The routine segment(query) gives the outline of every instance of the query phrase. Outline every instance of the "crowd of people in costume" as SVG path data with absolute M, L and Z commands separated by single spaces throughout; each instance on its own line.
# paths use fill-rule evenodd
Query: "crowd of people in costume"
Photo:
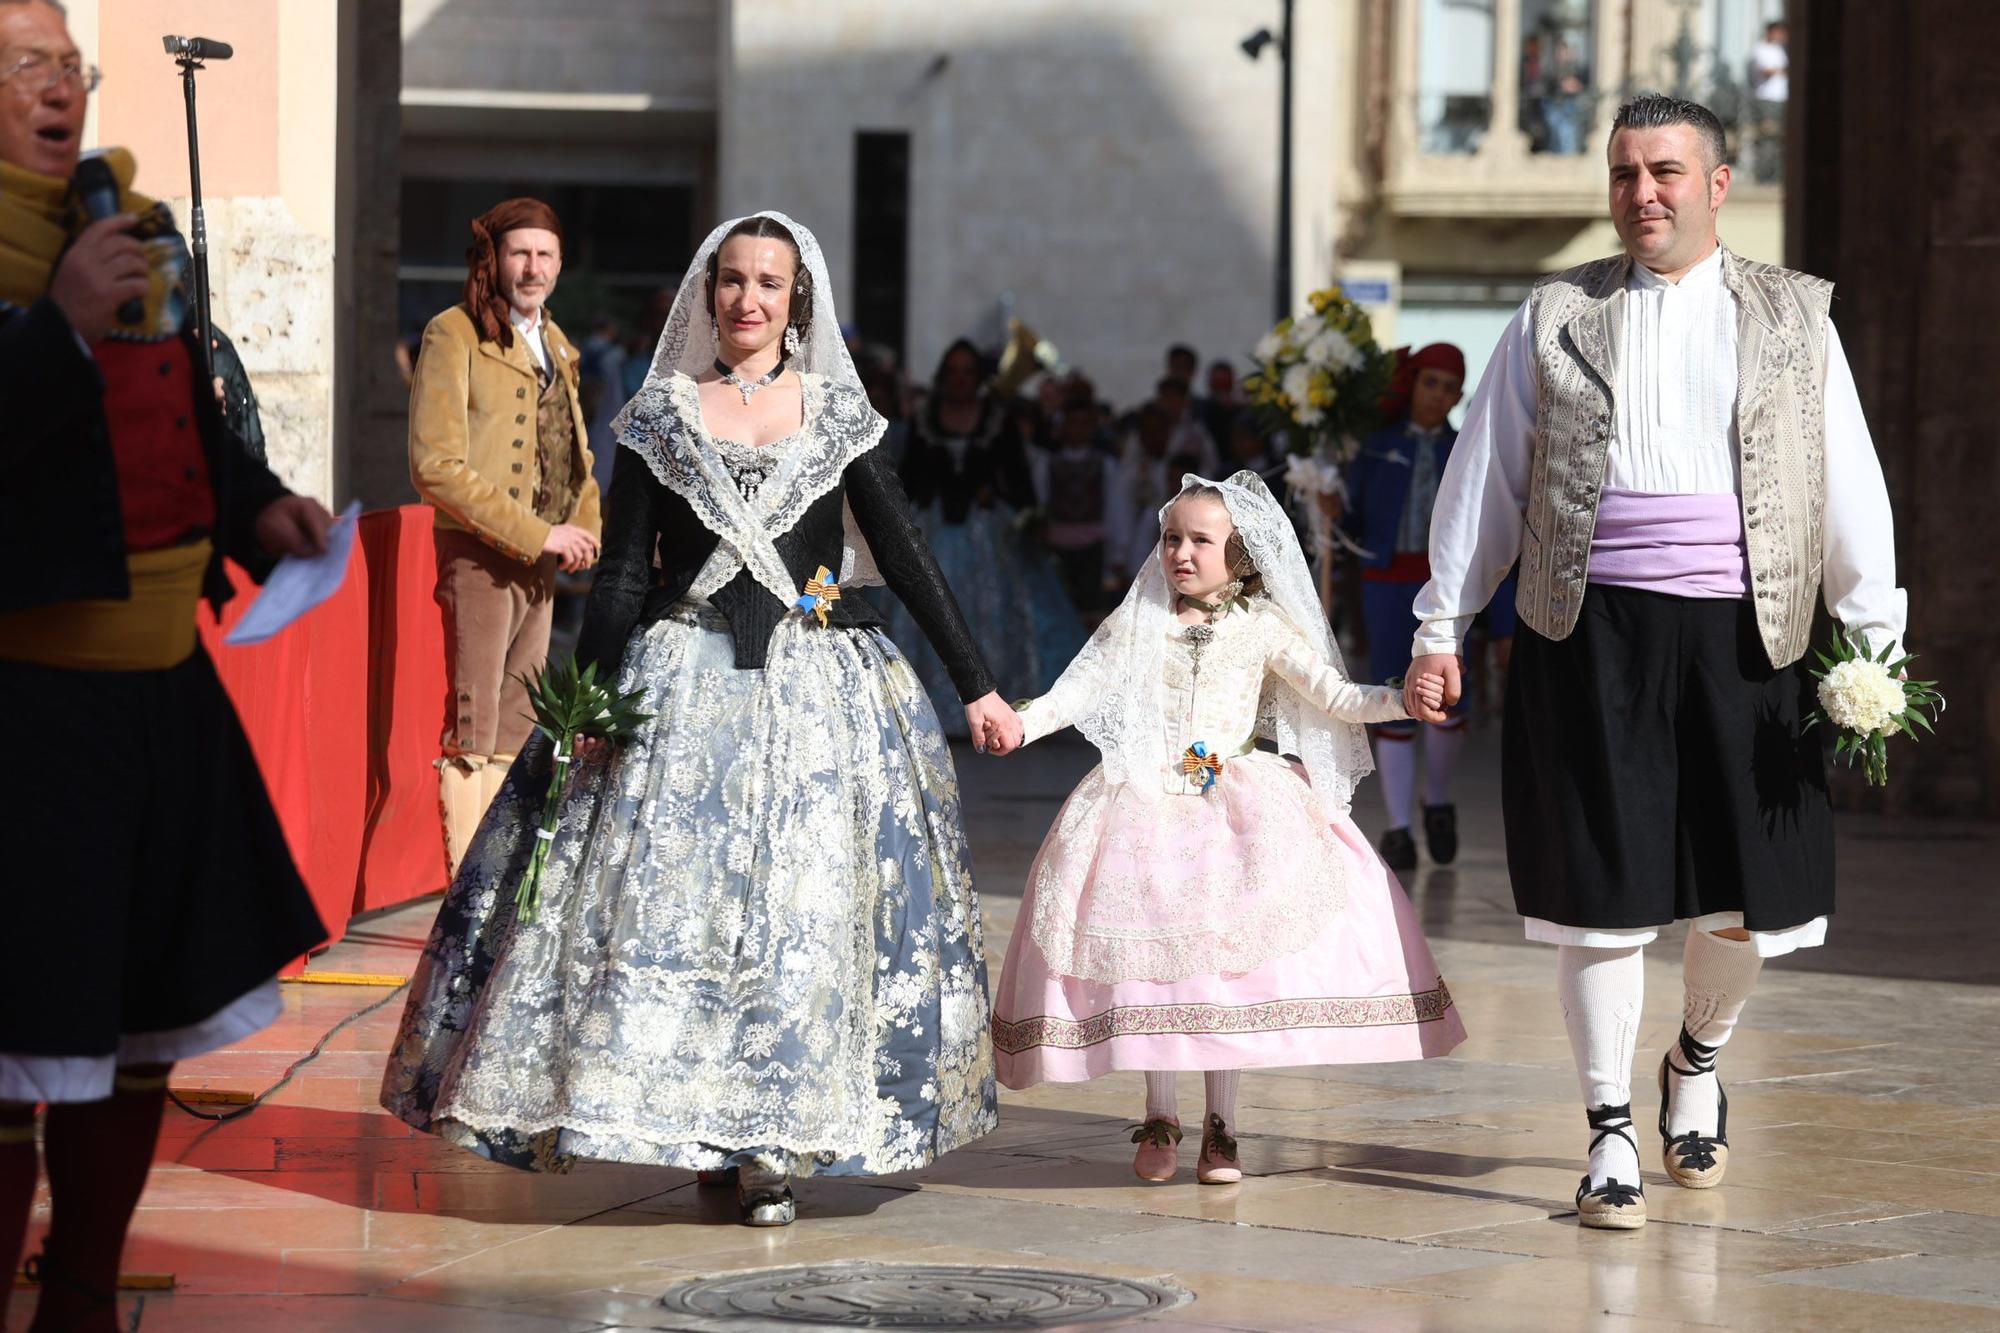
M 1261 435 L 1181 356 L 1114 452 L 1092 387 L 1072 376 L 1026 404 L 992 396 L 976 347 L 954 344 L 901 431 L 840 329 L 828 262 L 807 226 L 771 211 L 719 224 L 691 258 L 639 387 L 595 440 L 574 350 L 545 307 L 561 273 L 561 221 L 534 200 L 509 200 L 474 222 L 464 300 L 431 321 L 412 371 L 411 472 L 438 515 L 438 584 L 452 688 L 439 787 L 454 874 L 420 958 L 380 1094 L 394 1115 L 495 1161 L 541 1171 L 588 1159 L 686 1168 L 735 1193 L 746 1224 L 791 1222 L 795 1177 L 916 1170 L 995 1128 L 999 1087 L 1145 1073 L 1134 1172 L 1166 1182 L 1182 1161 L 1177 1073 L 1205 1074 L 1196 1179 L 1239 1180 L 1237 1083 L 1244 1068 L 1441 1057 L 1466 1028 L 1394 871 L 1411 865 L 1419 730 L 1429 853 L 1448 861 L 1467 634 L 1511 576 L 1517 617 L 1502 732 L 1508 864 L 1527 938 L 1550 943 L 1589 1128 L 1575 1210 L 1583 1226 L 1633 1228 L 1646 1218 L 1630 1088 L 1645 943 L 1688 922 L 1681 1035 L 1659 1064 L 1661 1161 L 1675 1185 L 1714 1187 L 1728 1167 L 1727 1102 L 1716 1067 L 1766 958 L 1821 942 L 1832 910 L 1831 813 L 1801 665 L 1816 601 L 1871 645 L 1902 639 L 1887 497 L 1820 279 L 1743 259 L 1715 238 L 1731 177 L 1716 119 L 1697 104 L 1646 96 L 1621 108 L 1609 146 L 1611 212 L 1624 252 L 1542 281 L 1512 321 L 1455 435 L 1446 422 L 1467 374 L 1454 348 L 1422 348 L 1404 362 L 1387 422 L 1350 470 L 1346 532 L 1361 558 L 1372 680 L 1351 679 Z M 7 0 L 0 27 L 0 411 L 10 423 L 0 529 L 15 575 L 0 593 L 0 685 L 50 705 L 16 717 L 35 763 L 0 767 L 0 802 L 42 836 L 15 849 L 19 876 L 66 890 L 16 898 L 0 981 L 0 1254 L 20 1252 L 42 1162 L 53 1193 L 35 1328 L 114 1328 L 117 1258 L 153 1152 L 169 1067 L 273 1021 L 276 970 L 323 935 L 193 621 L 197 600 L 225 598 L 224 555 L 254 573 L 324 546 L 327 511 L 287 491 L 233 432 L 176 300 L 178 234 L 116 155 L 124 212 L 92 223 L 70 197 L 91 76 L 54 5 Z M 1042 843 L 998 977 L 990 975 L 949 730 L 998 758 L 1071 726 L 1100 752 Z M 577 648 L 646 714 L 634 735 L 561 750 L 510 717 L 510 669 L 545 653 L 556 573 L 596 569 Z M 1379 764 L 1396 841 L 1371 849 L 1350 817 L 1356 787 Z M 531 857 L 545 868 L 533 913 L 511 892 Z

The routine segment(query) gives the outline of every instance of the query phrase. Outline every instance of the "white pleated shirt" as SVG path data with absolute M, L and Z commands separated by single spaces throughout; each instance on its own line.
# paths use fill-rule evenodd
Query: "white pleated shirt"
M 1611 489 L 1653 494 L 1713 494 L 1741 492 L 1736 423 L 1739 302 L 1724 283 L 1720 248 L 1673 284 L 1635 263 L 1624 303 L 1624 343 L 1604 485 Z M 1439 489 L 1429 542 L 1432 575 L 1413 605 L 1420 624 L 1412 654 L 1458 653 L 1467 629 L 1518 557 L 1529 490 L 1539 388 L 1531 307 L 1525 301 L 1507 326 L 1474 396 Z M 1829 612 L 1876 647 L 1903 640 L 1908 599 L 1895 582 L 1893 524 L 1886 486 L 1838 334 L 1829 319 L 1826 330 L 1824 567 L 1822 592 Z

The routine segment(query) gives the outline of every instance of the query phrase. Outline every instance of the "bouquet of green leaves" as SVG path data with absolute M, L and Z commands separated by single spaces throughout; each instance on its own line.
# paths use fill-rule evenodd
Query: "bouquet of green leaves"
M 1834 752 L 1851 766 L 1861 758 L 1868 783 L 1879 786 L 1887 784 L 1887 739 L 1903 733 L 1916 741 L 1916 727 L 1933 732 L 1932 721 L 1945 709 L 1945 699 L 1935 689 L 1936 681 L 1913 681 L 1900 678 L 1915 655 L 1895 656 L 1895 644 L 1886 645 L 1879 654 L 1871 655 L 1863 642 L 1848 637 L 1843 628 L 1836 625 L 1831 653 L 1815 651 L 1821 668 L 1813 672 L 1821 706 L 1805 723 L 1807 730 L 1824 721 L 1839 729 Z
M 554 741 L 555 751 L 542 817 L 529 865 L 516 897 L 519 920 L 532 923 L 538 912 L 542 877 L 559 822 L 559 808 L 572 762 L 576 738 L 593 735 L 614 742 L 630 738 L 652 715 L 637 710 L 641 692 L 618 693 L 612 680 L 599 678 L 595 662 L 580 669 L 572 653 L 547 665 L 533 680 L 523 675 L 536 727 Z

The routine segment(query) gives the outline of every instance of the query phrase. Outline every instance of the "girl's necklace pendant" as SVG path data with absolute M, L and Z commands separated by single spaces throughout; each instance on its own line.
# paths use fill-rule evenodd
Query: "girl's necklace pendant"
M 1182 631 L 1183 641 L 1189 646 L 1192 673 L 1198 680 L 1203 650 L 1213 639 L 1215 631 L 1210 623 L 1187 625 Z

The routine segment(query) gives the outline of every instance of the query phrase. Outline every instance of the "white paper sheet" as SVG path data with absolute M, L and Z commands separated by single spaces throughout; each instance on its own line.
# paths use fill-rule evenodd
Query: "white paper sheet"
M 227 636 L 223 642 L 234 647 L 258 643 L 271 637 L 334 594 L 344 581 L 357 528 L 360 501 L 352 501 L 329 529 L 325 554 L 315 557 L 288 557 L 281 559 L 265 582 L 254 604 Z

